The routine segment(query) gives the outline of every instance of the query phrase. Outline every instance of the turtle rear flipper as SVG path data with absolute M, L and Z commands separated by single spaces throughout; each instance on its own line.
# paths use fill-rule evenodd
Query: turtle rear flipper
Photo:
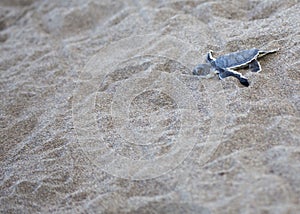
M 247 87 L 249 86 L 249 82 L 247 78 L 242 75 L 241 73 L 234 71 L 230 69 L 222 69 L 220 70 L 219 71 L 219 78 L 222 79 L 227 77 L 232 76 L 238 79 L 242 85 L 246 86 Z
M 272 54 L 277 52 L 278 50 L 279 52 L 279 49 L 275 49 L 270 51 L 266 51 L 260 50 L 259 53 L 258 58 L 260 58 L 268 54 Z
M 260 72 L 261 71 L 261 67 L 259 62 L 257 60 L 253 60 L 250 64 L 249 62 L 249 69 L 253 72 Z

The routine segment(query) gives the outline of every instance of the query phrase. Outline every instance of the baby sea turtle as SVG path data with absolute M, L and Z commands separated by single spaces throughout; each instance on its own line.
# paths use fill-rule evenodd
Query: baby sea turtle
M 209 63 L 204 64 L 200 64 L 196 66 L 193 70 L 193 75 L 200 75 L 205 78 L 210 78 L 214 76 L 214 74 L 218 74 L 219 78 L 223 79 L 230 76 L 236 77 L 240 82 L 243 86 L 249 86 L 249 82 L 248 79 L 238 72 L 232 69 L 238 69 L 248 67 L 253 72 L 260 72 L 261 68 L 260 64 L 257 59 L 269 54 L 274 53 L 279 50 L 266 51 L 262 51 L 255 48 L 251 49 L 230 53 L 219 57 L 215 59 L 212 55 L 212 50 L 207 55 L 207 62 Z M 204 77 L 203 74 L 208 74 Z

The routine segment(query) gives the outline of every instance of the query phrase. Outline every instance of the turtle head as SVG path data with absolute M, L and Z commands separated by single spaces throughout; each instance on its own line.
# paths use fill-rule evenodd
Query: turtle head
M 205 76 L 209 74 L 211 72 L 211 68 L 212 68 L 210 64 L 200 64 L 196 66 L 193 70 L 193 75 Z

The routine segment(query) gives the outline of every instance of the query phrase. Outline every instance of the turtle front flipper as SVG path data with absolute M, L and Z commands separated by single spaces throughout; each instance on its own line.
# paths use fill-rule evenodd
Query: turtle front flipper
M 216 60 L 212 55 L 213 51 L 211 49 L 207 54 L 206 61 L 211 64 Z
M 238 79 L 242 85 L 246 86 L 247 87 L 249 86 L 249 82 L 247 78 L 245 77 L 240 73 L 230 69 L 224 69 L 220 68 L 218 69 L 219 73 L 219 78 L 221 79 L 232 76 Z
M 261 71 L 261 67 L 259 62 L 255 59 L 256 60 L 251 61 L 249 64 L 249 69 L 253 72 L 260 72 Z

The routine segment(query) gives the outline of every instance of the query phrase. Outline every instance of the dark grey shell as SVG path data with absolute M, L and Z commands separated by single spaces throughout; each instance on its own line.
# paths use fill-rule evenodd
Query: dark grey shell
M 256 59 L 259 54 L 259 50 L 255 48 L 252 49 L 235 52 L 218 57 L 215 61 L 215 63 L 217 67 L 226 68 L 236 68 L 245 66 L 249 63 L 254 59 Z

